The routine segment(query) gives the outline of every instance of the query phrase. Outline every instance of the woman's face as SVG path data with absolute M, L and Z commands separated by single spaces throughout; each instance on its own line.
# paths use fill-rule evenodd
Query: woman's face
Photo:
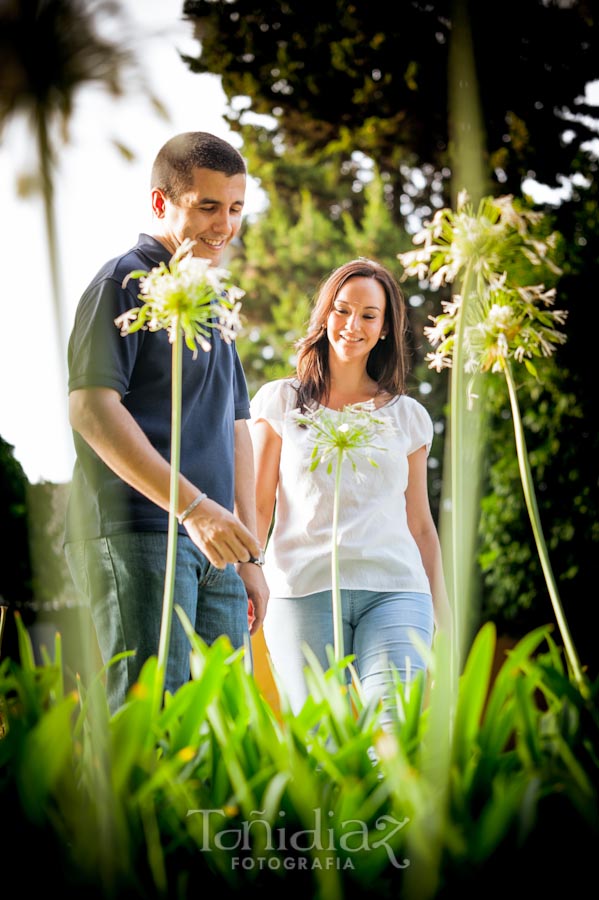
M 354 276 L 346 281 L 337 294 L 327 320 L 327 334 L 331 352 L 335 353 L 342 361 L 354 361 L 367 358 L 370 352 L 381 337 L 387 333 L 387 327 L 385 321 L 386 295 L 383 287 L 377 279 L 361 276 Z

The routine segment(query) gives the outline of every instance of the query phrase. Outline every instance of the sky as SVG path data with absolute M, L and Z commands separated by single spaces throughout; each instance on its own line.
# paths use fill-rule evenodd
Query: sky
M 151 231 L 149 180 L 152 163 L 160 147 L 174 134 L 189 130 L 208 130 L 232 142 L 242 150 L 239 137 L 230 131 L 223 118 L 227 101 L 217 76 L 192 74 L 178 54 L 199 55 L 199 43 L 193 38 L 191 24 L 181 20 L 182 0 L 120 0 L 130 20 L 130 32 L 148 82 L 170 114 L 166 122 L 155 113 L 146 94 L 136 92 L 117 102 L 96 88 L 82 88 L 76 98 L 69 143 L 62 146 L 55 180 L 62 290 L 61 332 L 66 343 L 80 295 L 102 264 L 135 244 L 140 231 Z M 24 121 L 15 121 L 4 131 L 0 148 L 0 207 L 2 211 L 2 310 L 6 318 L 0 332 L 0 436 L 14 447 L 14 455 L 31 483 L 46 481 L 64 483 L 71 480 L 74 454 L 68 419 L 65 361 L 53 309 L 41 198 L 19 199 L 16 188 L 17 178 L 36 169 L 32 136 Z M 556 202 L 568 193 L 568 186 L 553 192 L 529 182 L 522 187 L 539 202 Z M 245 215 L 259 212 L 265 201 L 257 180 L 249 177 Z M 110 141 L 116 139 L 133 149 L 136 161 L 127 164 Z M 599 105 L 599 81 L 586 98 Z
M 146 95 L 137 94 L 116 102 L 96 88 L 82 88 L 76 98 L 69 143 L 61 150 L 55 184 L 62 290 L 62 331 L 67 341 L 80 295 L 103 263 L 134 245 L 140 232 L 152 230 L 149 181 L 154 156 L 172 135 L 189 130 L 208 130 L 242 149 L 239 137 L 231 132 L 223 118 L 227 101 L 217 76 L 192 74 L 178 52 L 198 56 L 199 45 L 192 35 L 192 25 L 181 20 L 182 0 L 123 0 L 122 5 L 130 18 L 139 58 L 149 83 L 169 113 L 168 122 L 157 116 Z M 17 196 L 17 178 L 35 169 L 34 143 L 25 122 L 13 121 L 3 133 L 0 149 L 0 205 L 2 212 L 3 282 L 1 308 L 6 318 L 0 332 L 0 435 L 14 448 L 13 453 L 31 483 L 43 481 L 70 482 L 74 455 L 68 416 L 64 355 L 60 348 L 52 302 L 42 202 L 38 196 L 24 200 Z M 265 203 L 257 181 L 250 177 L 246 198 L 246 214 L 259 211 Z M 127 163 L 110 141 L 114 137 L 136 152 L 135 163 Z

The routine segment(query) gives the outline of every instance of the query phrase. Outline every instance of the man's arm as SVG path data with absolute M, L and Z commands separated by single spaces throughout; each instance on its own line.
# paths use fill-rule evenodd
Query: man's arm
M 141 428 L 123 405 L 119 393 L 109 388 L 86 388 L 70 392 L 69 413 L 71 425 L 92 448 L 108 467 L 127 483 L 163 509 L 168 511 L 170 503 L 170 465 L 152 445 Z M 234 515 L 217 503 L 207 498 L 185 519 L 185 526 L 190 537 L 212 564 L 221 569 L 229 562 L 234 562 L 258 555 L 260 549 L 257 539 Z M 178 515 L 194 500 L 201 490 L 180 474 Z
M 252 533 L 256 534 L 256 508 L 255 485 L 252 444 L 246 420 L 241 419 L 235 422 L 235 513 Z M 253 563 L 241 563 L 237 568 L 246 588 L 251 606 L 250 615 L 250 633 L 255 634 L 261 626 L 265 616 L 269 595 L 269 591 L 261 568 Z

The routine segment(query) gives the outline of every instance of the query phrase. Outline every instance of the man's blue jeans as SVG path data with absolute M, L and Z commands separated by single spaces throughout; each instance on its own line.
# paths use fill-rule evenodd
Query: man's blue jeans
M 112 713 L 125 702 L 127 692 L 137 679 L 145 660 L 158 653 L 167 550 L 167 534 L 159 532 L 139 532 L 68 543 L 65 548 L 68 565 L 77 588 L 89 602 L 103 661 L 107 663 L 118 652 L 135 649 L 135 655 L 111 665 L 107 673 L 107 698 Z M 175 581 L 174 602 L 182 607 L 197 633 L 210 645 L 221 634 L 226 634 L 235 648 L 243 646 L 248 637 L 248 600 L 244 584 L 232 564 L 221 570 L 214 567 L 186 535 L 178 535 Z M 164 688 L 173 694 L 190 676 L 190 644 L 177 614 L 173 612 L 170 647 Z

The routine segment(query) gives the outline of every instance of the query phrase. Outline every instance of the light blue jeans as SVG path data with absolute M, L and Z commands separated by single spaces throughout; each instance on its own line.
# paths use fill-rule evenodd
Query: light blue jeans
M 76 587 L 89 602 L 103 661 L 107 663 L 115 654 L 125 650 L 134 650 L 136 654 L 108 667 L 106 688 L 109 707 L 113 713 L 125 700 L 127 691 L 137 679 L 144 663 L 150 656 L 157 655 L 161 622 L 167 548 L 167 534 L 160 532 L 138 532 L 69 543 L 65 547 L 66 558 Z M 221 570 L 213 567 L 188 536 L 178 535 L 174 602 L 182 607 L 197 633 L 210 645 L 221 634 L 229 635 L 233 647 L 250 646 L 248 627 L 248 599 L 244 584 L 232 564 Z M 190 678 L 190 644 L 178 616 L 174 610 L 164 689 L 173 693 Z
M 389 690 L 393 683 L 392 665 L 396 668 L 400 678 L 404 683 L 414 678 L 417 672 L 425 669 L 425 662 L 411 640 L 411 633 L 416 634 L 428 648 L 432 643 L 434 622 L 431 594 L 406 592 L 380 592 L 342 589 L 341 593 L 345 655 L 355 654 L 353 664 L 357 671 L 366 699 L 382 699 L 386 708 L 392 708 L 393 702 L 389 702 Z M 330 590 L 296 598 L 270 598 L 264 625 L 265 641 L 275 670 L 293 711 L 298 713 L 309 695 L 304 673 L 308 663 L 301 647 L 306 642 L 325 671 L 330 665 L 326 650 L 327 645 L 333 646 L 332 592 Z M 391 714 L 386 712 L 380 721 L 388 722 Z

